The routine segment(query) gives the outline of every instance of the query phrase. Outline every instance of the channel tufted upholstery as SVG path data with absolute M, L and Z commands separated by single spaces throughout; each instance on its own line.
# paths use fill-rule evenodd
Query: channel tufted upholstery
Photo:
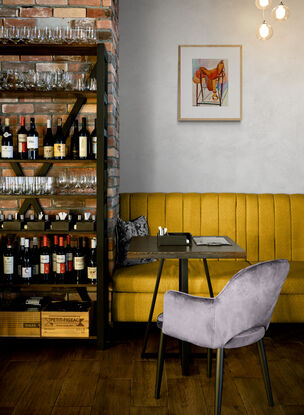
M 233 275 L 248 265 L 263 261 L 285 258 L 290 262 L 290 273 L 284 285 L 272 318 L 273 322 L 304 322 L 304 195 L 296 194 L 290 195 L 280 194 L 182 193 L 122 193 L 120 197 L 120 217 L 125 220 L 131 220 L 145 214 L 151 235 L 156 235 L 159 225 L 166 226 L 170 232 L 188 231 L 195 235 L 228 235 L 247 251 L 247 260 L 208 260 L 210 275 L 215 295 L 219 293 Z M 158 262 L 136 266 L 117 269 L 113 275 L 112 290 L 112 317 L 114 321 L 147 321 L 158 266 Z M 163 296 L 166 290 L 178 290 L 178 260 L 165 260 L 154 316 L 154 321 L 163 308 Z M 208 289 L 204 274 L 203 260 L 189 260 L 189 294 L 208 297 Z

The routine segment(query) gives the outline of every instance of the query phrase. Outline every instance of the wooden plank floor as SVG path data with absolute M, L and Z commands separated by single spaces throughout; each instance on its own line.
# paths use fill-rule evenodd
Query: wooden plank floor
M 214 397 L 214 363 L 212 379 L 206 377 L 206 359 L 196 358 L 191 361 L 190 376 L 182 377 L 179 358 L 167 358 L 165 364 L 160 400 L 154 400 L 154 388 L 156 363 L 154 359 L 142 360 L 140 356 L 144 325 L 120 325 L 113 327 L 113 346 L 105 351 L 97 351 L 94 342 L 85 341 L 45 340 L 0 340 L 0 415 L 213 415 Z M 268 359 L 275 403 L 273 408 L 268 407 L 255 344 L 241 349 L 228 350 L 225 353 L 223 401 L 222 415 L 304 415 L 304 325 L 271 325 L 269 337 L 265 338 L 265 346 Z M 154 328 L 149 343 L 149 351 L 157 351 L 159 332 Z M 168 339 L 167 352 L 177 351 L 177 341 Z

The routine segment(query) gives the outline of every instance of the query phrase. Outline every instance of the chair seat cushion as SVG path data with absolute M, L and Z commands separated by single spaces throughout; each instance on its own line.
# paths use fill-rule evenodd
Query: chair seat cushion
M 223 346 L 225 347 L 223 348 L 236 348 L 246 346 L 255 343 L 265 336 L 265 328 L 263 327 L 255 327 L 257 328 L 252 328 L 243 332 L 236 336 Z

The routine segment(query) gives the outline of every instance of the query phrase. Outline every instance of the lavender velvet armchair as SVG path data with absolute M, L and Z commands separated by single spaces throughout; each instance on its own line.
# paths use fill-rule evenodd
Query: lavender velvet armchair
M 158 318 L 158 325 L 161 329 L 161 334 L 157 367 L 157 372 L 155 390 L 155 397 L 159 398 L 164 359 L 165 341 L 165 334 L 193 344 L 210 349 L 217 349 L 216 368 L 215 405 L 215 414 L 220 415 L 221 410 L 224 352 L 224 348 L 235 348 L 257 343 L 269 405 L 273 406 L 273 400 L 267 362 L 263 342 L 263 338 L 267 329 L 282 287 L 289 271 L 289 262 L 284 259 L 259 263 L 248 267 L 235 274 L 218 295 L 212 298 L 194 296 L 176 291 L 166 291 L 164 298 L 164 311 Z

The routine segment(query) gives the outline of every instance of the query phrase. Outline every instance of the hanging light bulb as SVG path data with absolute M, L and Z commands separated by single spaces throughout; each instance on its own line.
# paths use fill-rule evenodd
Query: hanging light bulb
M 272 25 L 267 24 L 265 20 L 264 20 L 262 24 L 258 27 L 256 35 L 259 40 L 267 40 L 271 38 L 273 34 L 273 30 L 271 26 Z
M 281 1 L 279 5 L 272 9 L 272 17 L 277 20 L 280 21 L 287 20 L 287 19 L 289 15 L 289 9 L 285 4 L 284 6 L 283 1 Z
M 271 5 L 272 1 L 273 0 L 256 0 L 256 7 L 259 9 L 264 10 L 266 9 Z

